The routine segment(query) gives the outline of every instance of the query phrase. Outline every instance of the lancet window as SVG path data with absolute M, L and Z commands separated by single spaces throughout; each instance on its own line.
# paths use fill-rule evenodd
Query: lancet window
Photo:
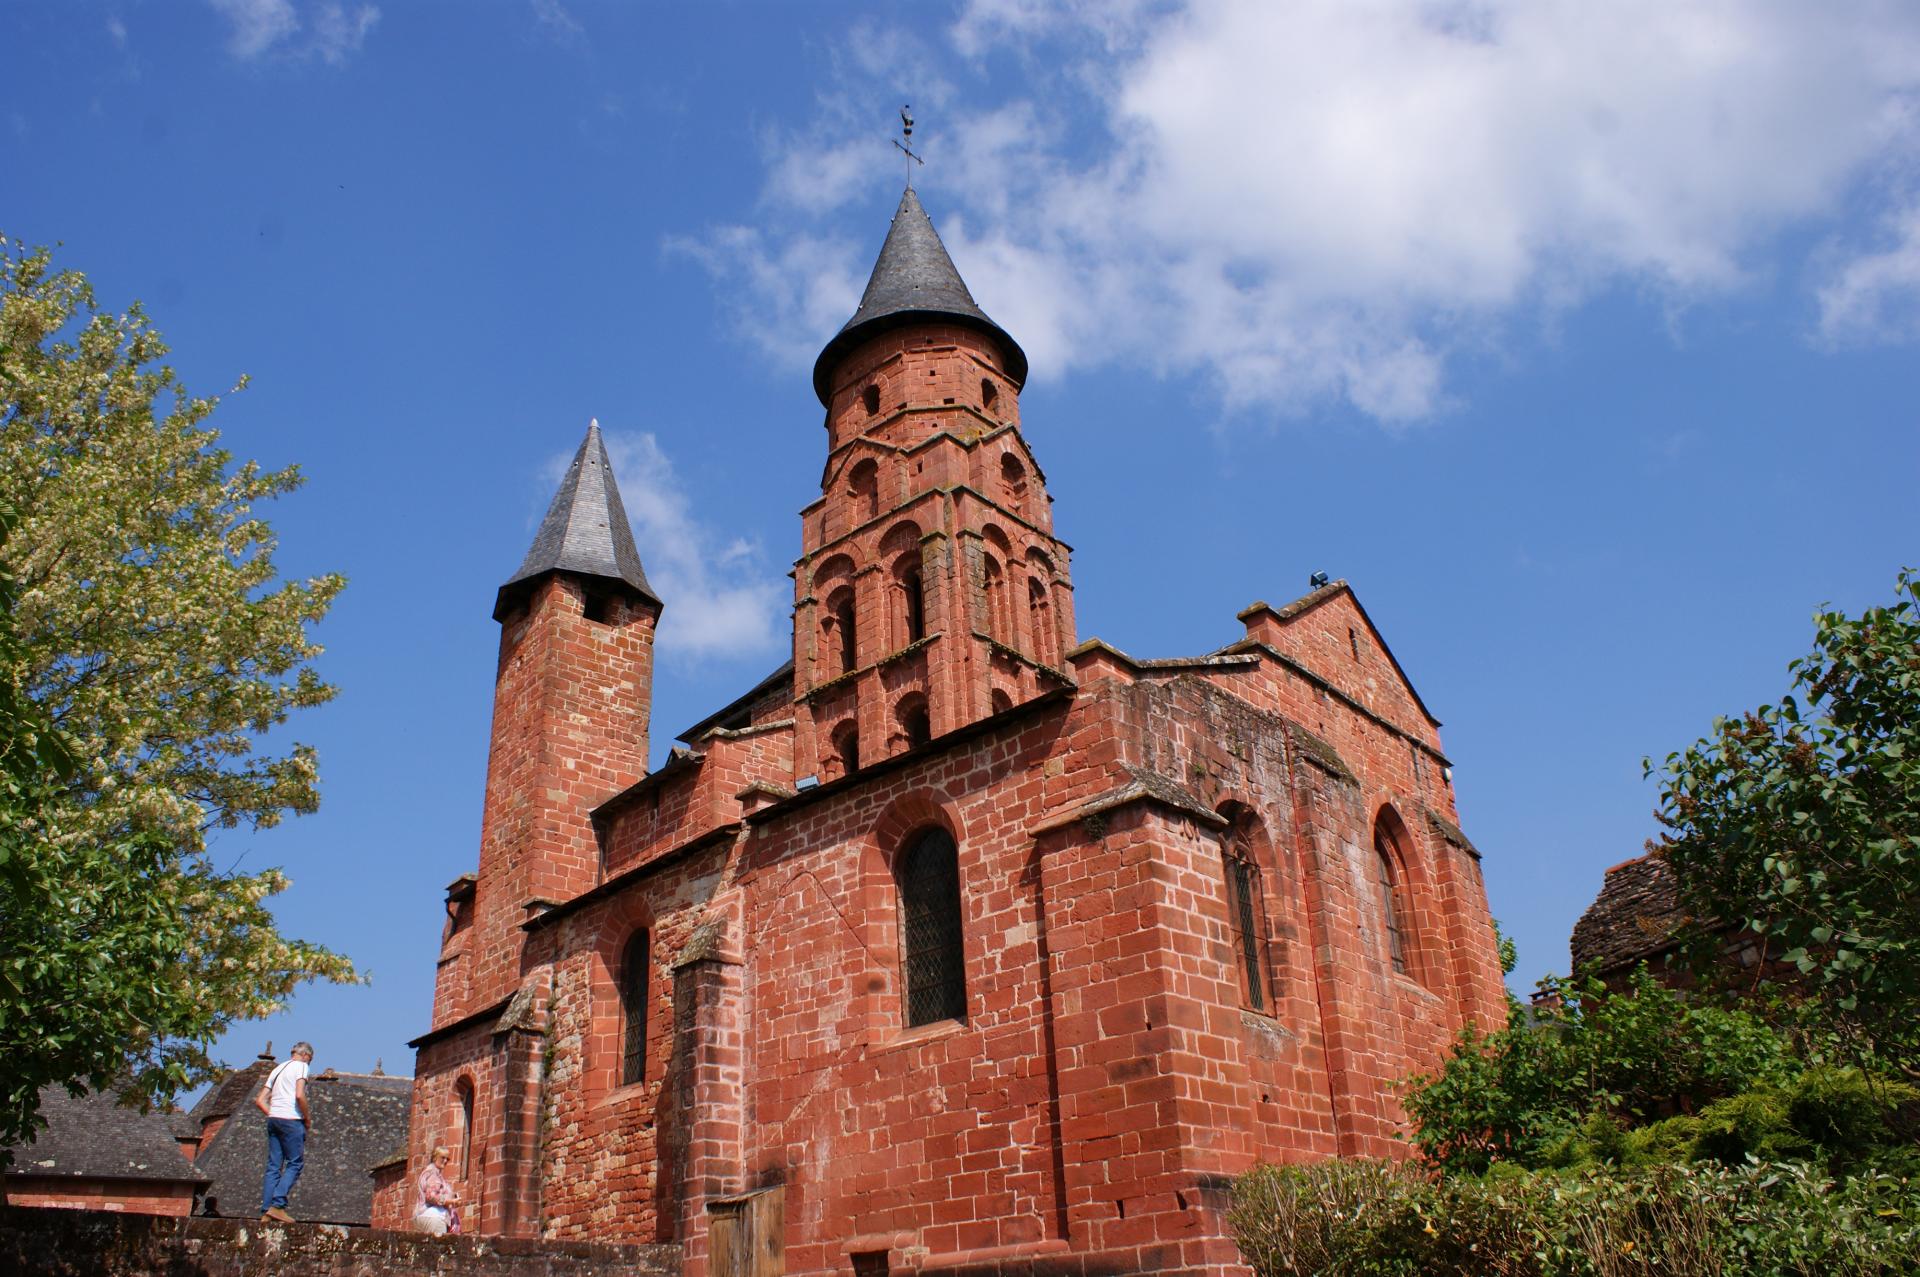
M 922 832 L 912 840 L 897 862 L 896 875 L 901 911 L 907 1023 L 909 1027 L 965 1018 L 965 982 L 961 903 L 956 844 L 945 830 L 936 828 Z
M 622 1018 L 622 1042 L 621 1085 L 630 1085 L 643 1081 L 645 1076 L 647 997 L 650 969 L 650 952 L 647 931 L 641 930 L 634 933 L 625 946 L 620 962 L 619 987 Z

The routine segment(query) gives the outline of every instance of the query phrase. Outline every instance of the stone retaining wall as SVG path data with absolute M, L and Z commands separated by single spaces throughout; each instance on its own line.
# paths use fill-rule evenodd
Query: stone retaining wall
M 317 1225 L 281 1225 L 247 1220 L 134 1216 L 101 1212 L 0 1207 L 0 1272 L 29 1277 L 677 1277 L 681 1265 L 677 1246 L 629 1246 L 491 1238 L 433 1238 L 411 1233 Z

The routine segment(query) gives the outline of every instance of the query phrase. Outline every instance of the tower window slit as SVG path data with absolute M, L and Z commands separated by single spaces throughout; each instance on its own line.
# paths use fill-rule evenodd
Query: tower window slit
M 903 576 L 902 584 L 904 599 L 905 638 L 908 643 L 916 642 L 925 637 L 925 606 L 922 574 L 917 570 L 911 570 Z
M 1246 988 L 1248 1005 L 1255 1010 L 1265 1010 L 1265 992 L 1259 957 L 1259 938 L 1254 902 L 1257 890 L 1257 878 L 1250 863 L 1244 857 L 1229 852 L 1226 857 L 1226 870 L 1229 898 L 1228 905 Z

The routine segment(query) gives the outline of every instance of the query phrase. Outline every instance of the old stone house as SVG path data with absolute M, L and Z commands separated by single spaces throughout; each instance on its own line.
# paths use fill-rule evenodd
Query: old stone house
M 1502 1021 L 1501 979 L 1477 853 L 1460 828 L 1437 724 L 1349 586 L 1333 581 L 1286 605 L 1251 604 L 1211 653 L 1148 661 L 1077 635 L 1070 559 L 1020 407 L 1026 355 L 975 303 L 911 189 L 903 196 L 857 312 L 821 353 L 813 373 L 826 433 L 819 497 L 802 508 L 790 662 L 685 732 L 662 769 L 648 773 L 653 642 L 663 603 L 648 584 L 598 429 L 590 428 L 522 566 L 497 593 L 500 648 L 478 870 L 448 888 L 432 1024 L 418 1040 L 408 1171 L 381 1193 L 375 1223 L 404 1224 L 407 1186 L 437 1142 L 453 1147 L 470 1228 L 496 1235 L 678 1243 L 687 1271 L 834 1272 L 1223 1272 L 1238 1262 L 1222 1221 L 1225 1179 L 1256 1161 L 1402 1152 L 1393 1081 L 1433 1062 L 1462 1023 Z
M 246 1066 L 229 1072 L 207 1089 L 188 1112 L 142 1112 L 122 1106 L 111 1092 L 72 1096 L 60 1085 L 43 1088 L 39 1103 L 47 1124 L 31 1143 L 13 1148 L 0 1183 L 7 1205 L 80 1209 L 148 1215 L 258 1217 L 266 1143 L 265 1118 L 252 1102 L 276 1062 L 270 1047 Z M 403 1148 L 408 1131 L 411 1078 L 387 1076 L 377 1066 L 373 1074 L 347 1073 L 329 1068 L 311 1077 L 308 1095 L 319 1137 L 309 1142 L 304 1170 L 287 1208 L 301 1222 L 366 1226 L 372 1219 L 376 1167 Z

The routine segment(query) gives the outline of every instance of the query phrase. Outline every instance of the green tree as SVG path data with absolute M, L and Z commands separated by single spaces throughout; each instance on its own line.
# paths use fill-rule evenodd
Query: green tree
M 266 735 L 296 709 L 323 703 L 334 693 L 310 668 L 319 648 L 307 636 L 344 583 L 339 576 L 279 582 L 272 562 L 275 538 L 251 506 L 297 487 L 299 472 L 232 463 L 205 422 L 218 401 L 189 395 L 162 360 L 168 349 L 141 310 L 101 312 L 86 278 L 0 237 L 0 499 L 18 518 L 0 554 L 10 584 L 0 679 L 9 700 L 3 946 L 0 950 L 0 1138 L 17 1137 L 31 1122 L 39 1086 L 80 1080 L 151 1100 L 207 1075 L 207 1046 L 234 1020 L 272 1013 L 302 981 L 357 979 L 345 957 L 279 935 L 265 901 L 287 884 L 278 870 L 239 874 L 213 865 L 205 841 L 213 828 L 264 828 L 317 806 L 316 759 L 307 745 L 271 750 Z
M 1610 993 L 1599 981 L 1550 978 L 1541 983 L 1548 997 L 1535 1007 L 1513 1005 L 1508 1027 L 1488 1035 L 1465 1030 L 1438 1072 L 1409 1079 L 1406 1108 L 1419 1126 L 1413 1138 L 1427 1160 L 1448 1170 L 1478 1172 L 1504 1160 L 1537 1167 L 1565 1155 L 1568 1141 L 1599 1118 L 1599 1126 L 1626 1129 L 1647 1126 L 1676 1113 L 1691 1113 L 1751 1087 L 1781 1082 L 1797 1072 L 1785 1039 L 1753 1012 L 1683 998 L 1642 968 L 1621 991 Z
M 1862 1060 L 1873 1058 L 1920 1078 L 1920 578 L 1910 569 L 1898 574 L 1895 603 L 1852 617 L 1830 609 L 1816 613 L 1814 650 L 1789 666 L 1794 693 L 1738 718 L 1716 720 L 1712 735 L 1669 757 L 1661 770 L 1660 819 L 1666 830 L 1652 847 L 1672 866 L 1704 949 L 1717 954 L 1720 924 L 1745 924 L 1804 974 L 1805 1010 L 1819 1028 L 1838 1034 Z

